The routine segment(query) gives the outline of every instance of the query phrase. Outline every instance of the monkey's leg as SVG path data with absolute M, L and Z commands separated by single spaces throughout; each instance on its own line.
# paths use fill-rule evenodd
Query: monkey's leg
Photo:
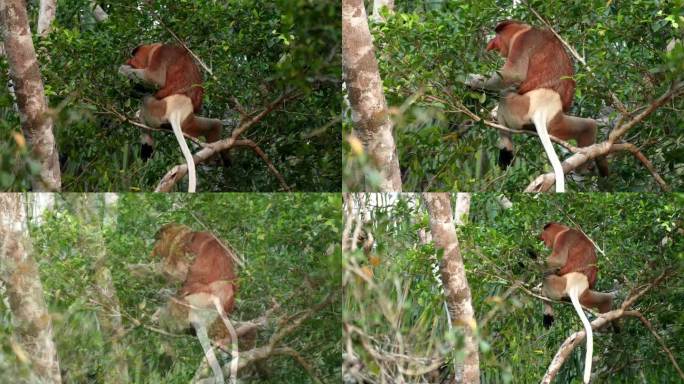
M 514 150 L 511 134 L 510 132 L 499 131 L 500 138 L 499 141 L 499 151 L 498 164 L 501 169 L 505 169 L 509 167 L 513 160 L 513 148 Z
M 153 154 L 154 150 L 154 142 L 152 136 L 146 133 L 141 135 L 141 142 L 140 155 L 141 159 L 145 162 L 151 158 Z
M 580 298 L 580 303 L 584 306 L 590 308 L 597 308 L 600 313 L 604 313 L 609 312 L 612 308 L 612 302 L 614 297 L 614 293 L 604 293 L 591 290 L 587 290 Z M 611 322 L 613 329 L 615 333 L 620 333 L 620 327 L 617 320 Z
M 196 331 L 196 333 L 204 352 L 208 363 L 212 369 L 214 373 L 216 383 L 225 383 L 223 373 L 220 365 L 212 348 L 210 340 L 209 340 L 206 328 L 199 322 L 193 322 L 192 324 Z
M 566 282 L 565 279 L 554 274 L 547 274 L 544 279 L 542 290 L 543 295 L 554 300 L 559 300 L 563 298 L 566 286 Z M 543 319 L 543 324 L 545 328 L 549 328 L 554 321 L 554 314 L 552 304 L 546 301 L 544 302 Z
M 527 124 L 532 123 L 527 116 L 529 105 L 528 97 L 525 94 L 521 96 L 514 92 L 508 92 L 502 97 L 498 106 L 496 115 L 497 119 L 500 124 L 512 129 L 521 129 Z M 498 161 L 498 165 L 503 169 L 507 168 L 513 161 L 513 153 L 514 147 L 511 132 L 499 131 L 500 140 L 498 146 L 500 150 Z
M 223 128 L 223 124 L 221 120 L 209 118 L 194 115 L 188 117 L 187 122 L 183 122 L 183 131 L 195 137 L 202 136 L 206 138 L 207 143 L 212 143 L 221 139 Z M 220 152 L 220 154 L 224 167 L 230 166 L 231 162 L 228 149 Z M 192 118 L 192 121 L 189 121 Z
M 543 326 L 548 329 L 553 323 L 555 319 L 554 317 L 554 313 L 552 305 L 548 302 L 544 302 L 543 305 Z
M 576 139 L 578 147 L 586 147 L 595 144 L 598 130 L 596 121 L 592 119 L 578 117 L 562 114 L 557 114 L 549 124 L 549 134 L 565 140 Z M 601 176 L 609 176 L 608 162 L 605 156 L 601 156 L 594 159 Z

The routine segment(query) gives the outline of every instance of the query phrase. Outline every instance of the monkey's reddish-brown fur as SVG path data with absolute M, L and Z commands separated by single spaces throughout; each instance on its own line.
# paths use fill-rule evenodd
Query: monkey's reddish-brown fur
M 216 291 L 209 286 L 216 281 L 222 281 L 229 282 L 232 292 L 222 304 L 226 313 L 230 313 L 233 309 L 234 303 L 234 297 L 236 290 L 236 276 L 234 272 L 233 257 L 227 249 L 223 247 L 219 241 L 213 234 L 206 232 L 194 232 L 187 246 L 187 251 L 196 256 L 194 261 L 190 266 L 187 277 L 179 292 L 181 296 L 202 292 L 212 294 Z
M 199 113 L 201 109 L 204 90 L 202 86 L 203 80 L 200 70 L 188 51 L 181 47 L 165 44 L 140 45 L 132 51 L 132 58 L 125 63 L 136 69 L 146 69 L 153 73 L 159 72 L 163 77 L 154 82 L 163 87 L 156 92 L 155 97 L 160 100 L 174 94 L 183 94 L 191 98 L 195 114 Z
M 157 233 L 153 256 L 162 257 L 163 272 L 175 280 L 184 281 L 175 298 L 182 301 L 184 297 L 199 293 L 211 294 L 224 299 L 221 303 L 226 313 L 230 313 L 234 307 L 234 298 L 237 288 L 232 252 L 224 247 L 214 235 L 208 232 L 195 232 L 180 224 L 166 224 Z M 187 307 L 181 304 L 170 308 L 177 313 L 183 314 L 187 313 Z M 213 304 L 209 303 L 206 305 L 213 308 Z
M 165 115 L 167 106 L 164 98 L 177 94 L 187 95 L 192 102 L 194 114 L 188 115 L 181 123 L 181 129 L 183 133 L 196 138 L 202 136 L 210 143 L 220 140 L 223 126 L 222 122 L 217 119 L 206 118 L 195 115 L 201 111 L 204 90 L 202 86 L 203 82 L 201 71 L 189 52 L 184 48 L 168 44 L 157 43 L 137 46 L 132 53 L 132 57 L 125 63 L 135 69 L 145 69 L 144 80 L 161 87 L 152 98 L 145 99 L 144 106 L 157 118 Z M 227 151 L 222 151 L 221 156 L 225 166 L 231 162 Z
M 587 277 L 590 289 L 594 287 L 596 281 L 598 269 L 597 266 L 597 258 L 594 246 L 588 238 L 581 232 L 575 229 L 556 223 L 549 223 L 544 228 L 541 237 L 547 247 L 553 250 L 546 263 L 551 267 L 558 268 L 557 275 L 562 276 L 571 272 L 578 272 L 583 273 Z
M 551 89 L 560 95 L 563 112 L 568 112 L 572 104 L 575 91 L 574 70 L 572 61 L 558 38 L 549 30 L 538 29 L 514 20 L 500 22 L 495 29 L 496 35 L 488 44 L 485 50 L 496 50 L 507 60 L 500 72 L 505 86 L 517 85 L 517 95 L 522 95 L 538 89 Z M 567 115 L 559 111 L 548 124 L 548 133 L 563 140 L 576 139 L 578 147 L 586 147 L 595 143 L 598 130 L 596 121 Z M 594 159 L 601 176 L 609 175 L 608 162 L 604 155 Z M 521 114 L 527 112 L 528 105 L 520 105 Z M 510 163 L 510 159 L 503 161 L 506 166 Z M 507 156 L 512 157 L 512 150 L 506 149 L 511 153 Z
M 567 112 L 572 104 L 575 90 L 574 71 L 572 62 L 561 43 L 551 31 L 533 28 L 522 31 L 530 26 L 511 20 L 499 23 L 495 29 L 496 37 L 489 42 L 487 50 L 498 50 L 507 60 L 505 66 L 514 66 L 518 60 L 525 60 L 529 57 L 525 79 L 518 86 L 517 92 L 522 95 L 533 90 L 541 88 L 548 88 L 557 92 L 561 97 L 563 111 Z M 520 31 L 519 35 L 515 36 Z
M 598 308 L 600 314 L 611 310 L 613 298 L 612 294 L 599 292 L 593 290 L 598 275 L 597 257 L 593 243 L 579 230 L 557 223 L 548 223 L 540 236 L 546 246 L 552 249 L 552 253 L 547 260 L 547 266 L 557 270 L 545 279 L 545 288 L 560 293 L 567 289 L 565 280 L 560 278 L 569 273 L 576 272 L 584 274 L 587 278 L 589 289 L 585 290 L 579 298 L 580 303 L 586 307 L 593 308 Z M 613 322 L 613 326 L 616 331 L 620 328 L 617 323 Z

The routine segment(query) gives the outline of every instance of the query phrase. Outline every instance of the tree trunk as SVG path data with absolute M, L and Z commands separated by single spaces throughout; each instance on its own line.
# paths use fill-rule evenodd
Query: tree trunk
M 352 119 L 355 127 L 355 131 L 364 145 L 364 149 L 380 172 L 381 178 L 378 192 L 401 192 L 401 176 L 393 133 L 393 124 L 390 118 L 374 51 L 363 0 L 342 0 L 342 47 L 343 67 L 348 94 L 352 110 Z M 366 190 L 371 191 L 370 185 L 366 182 Z
M 471 197 L 471 193 L 461 193 L 457 193 L 457 198 L 456 205 L 454 213 L 454 219 L 456 226 L 461 226 L 465 224 L 468 220 L 470 205 Z
M 478 347 L 477 341 L 474 334 L 477 326 L 472 305 L 470 289 L 468 285 L 463 262 L 460 252 L 456 232 L 452 218 L 452 212 L 450 204 L 450 195 L 446 193 L 424 193 L 423 195 L 427 203 L 430 219 L 430 226 L 436 248 L 445 250 L 441 266 L 441 276 L 450 313 L 454 323 L 463 327 L 465 338 L 465 349 L 466 355 L 462 367 L 462 372 L 460 366 L 456 373 L 453 382 L 459 382 L 471 384 L 480 382 Z M 462 198 L 463 204 L 470 200 Z M 464 211 L 464 207 L 460 207 L 461 211 Z
M 29 238 L 28 234 L 23 195 L 15 193 L 13 194 L 0 194 L 0 242 L 3 251 L 0 255 L 0 277 L 6 285 L 10 305 L 15 325 L 15 334 L 20 346 L 31 363 L 32 373 L 36 376 L 34 381 L 45 383 L 61 383 L 60 370 L 56 347 L 53 340 L 51 319 L 43 295 L 43 289 L 38 271 L 37 265 L 27 251 Z
M 394 0 L 373 0 L 373 14 L 372 16 L 374 20 L 379 22 L 384 21 L 384 19 L 381 14 L 382 7 L 386 7 L 389 11 L 394 12 Z
M 98 22 L 102 22 L 107 20 L 109 16 L 108 15 L 101 6 L 94 1 L 91 1 L 91 4 L 93 15 Z
M 39 17 L 38 15 L 37 31 L 39 36 L 44 37 L 48 35 L 51 29 L 51 26 L 54 21 L 56 12 L 56 0 L 40 0 Z
M 22 130 L 31 145 L 32 152 L 41 165 L 40 177 L 33 180 L 32 185 L 33 191 L 58 191 L 61 187 L 61 176 L 55 139 L 53 135 L 52 127 L 53 123 L 48 111 L 42 80 L 33 44 L 25 6 L 23 0 L 1 0 L 0 5 L 0 20 L 4 28 L 4 45 L 12 79 L 14 83 L 22 126 Z

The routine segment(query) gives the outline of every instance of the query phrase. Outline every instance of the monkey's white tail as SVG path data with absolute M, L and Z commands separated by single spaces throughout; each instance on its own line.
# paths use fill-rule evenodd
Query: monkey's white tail
M 217 384 L 224 384 L 225 382 L 222 370 L 217 358 L 211 345 L 211 342 L 208 336 L 206 327 L 199 321 L 193 324 L 196 330 L 197 336 L 204 351 L 206 359 L 214 374 L 215 382 Z
M 231 375 L 230 376 L 230 384 L 237 384 L 237 375 L 239 364 L 239 360 L 238 339 L 236 331 L 233 326 L 219 301 L 219 300 L 216 296 L 212 296 L 212 300 L 216 309 L 229 332 L 231 339 L 231 356 L 232 358 L 230 368 Z
M 182 153 L 185 159 L 188 169 L 188 174 L 189 178 L 188 185 L 188 192 L 192 193 L 196 192 L 196 173 L 194 160 L 186 141 L 183 135 L 181 127 L 182 121 L 184 117 L 182 110 L 172 110 L 169 116 L 169 121 L 180 147 Z
M 584 326 L 586 335 L 586 345 L 585 364 L 583 380 L 585 384 L 589 383 L 592 365 L 593 345 L 593 335 L 591 325 L 583 311 L 583 310 L 579 302 L 579 297 L 588 287 L 587 277 L 580 273 L 571 273 L 565 276 L 568 276 L 567 283 L 569 287 L 567 291 L 573 305 Z M 569 275 L 581 275 L 576 277 L 574 276 L 570 277 Z
M 533 112 L 532 119 L 539 137 L 549 160 L 553 168 L 555 177 L 555 188 L 556 192 L 565 192 L 564 179 L 564 175 L 561 163 L 554 149 L 547 130 L 547 123 L 549 119 L 549 109 L 542 107 L 537 109 Z

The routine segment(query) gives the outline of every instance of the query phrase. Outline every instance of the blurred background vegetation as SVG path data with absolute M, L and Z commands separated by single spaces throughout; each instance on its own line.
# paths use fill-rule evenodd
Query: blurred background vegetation
M 684 359 L 684 303 L 681 299 L 684 287 L 684 196 L 644 194 L 577 194 L 539 196 L 524 194 L 508 195 L 512 206 L 505 209 L 498 194 L 473 194 L 468 223 L 457 228 L 461 254 L 464 261 L 478 329 L 481 383 L 538 383 L 561 344 L 571 333 L 583 329 L 570 303 L 555 304 L 556 321 L 548 331 L 542 324 L 542 302 L 530 293 L 542 280 L 542 261 L 549 254 L 538 237 L 545 223 L 555 221 L 581 228 L 602 251 L 598 253 L 599 272 L 596 289 L 603 292 L 617 290 L 616 303 L 621 303 L 632 288 L 650 282 L 668 268 L 673 274 L 662 284 L 642 297 L 634 307 L 647 317 L 681 366 Z M 430 230 L 428 215 L 419 195 L 405 194 L 399 196 L 388 194 L 375 199 L 366 229 L 372 233 L 376 243 L 369 256 L 360 251 L 343 256 L 345 298 L 343 310 L 344 323 L 358 328 L 372 340 L 372 346 L 392 355 L 401 351 L 405 372 L 443 357 L 448 360 L 440 367 L 425 374 L 405 375 L 408 383 L 439 383 L 453 374 L 453 359 L 463 359 L 463 338 L 457 327 L 449 332 L 438 267 L 442 252 L 436 251 L 432 242 L 423 242 L 419 234 Z M 649 330 L 637 318 L 622 318 L 622 331 L 616 335 L 609 330 L 594 333 L 594 383 L 679 383 L 680 379 L 669 359 Z M 565 363 L 554 383 L 581 383 L 585 350 L 583 342 Z M 360 356 L 364 372 L 373 378 L 380 370 L 376 359 L 368 354 L 357 336 L 353 350 Z M 350 271 L 359 265 L 370 278 L 366 281 Z M 536 260 L 530 257 L 531 252 L 540 255 Z
M 598 140 L 605 140 L 611 127 L 617 123 L 619 116 L 611 97 L 611 91 L 629 112 L 637 111 L 666 92 L 674 80 L 684 75 L 684 45 L 678 44 L 667 54 L 666 47 L 672 38 L 684 38 L 684 4 L 678 0 L 611 1 L 599 0 L 577 0 L 559 1 L 523 0 L 513 7 L 511 0 L 395 0 L 395 13 L 382 23 L 370 23 L 386 97 L 395 125 L 395 133 L 404 191 L 522 191 L 533 178 L 550 168 L 538 139 L 527 135 L 514 135 L 516 157 L 513 167 L 503 172 L 496 164 L 498 131 L 479 122 L 474 122 L 456 109 L 460 103 L 481 117 L 491 121 L 490 112 L 498 101 L 498 95 L 471 90 L 462 83 L 469 73 L 487 74 L 499 69 L 504 61 L 495 53 L 484 51 L 497 23 L 506 19 L 516 19 L 540 28 L 543 24 L 531 10 L 538 12 L 586 61 L 586 67 L 575 62 L 577 89 L 571 114 L 602 119 Z M 636 145 L 654 164 L 657 171 L 675 191 L 684 188 L 684 100 L 681 96 L 664 105 L 628 133 L 624 139 Z M 579 191 L 660 191 L 658 186 L 643 165 L 626 151 L 609 156 L 612 176 L 599 179 L 595 171 L 568 179 L 569 189 Z M 362 177 L 373 179 L 372 168 L 366 155 L 353 154 L 345 139 L 345 186 L 350 190 L 358 190 Z M 352 130 L 351 119 L 347 113 L 342 127 L 346 137 Z M 367 1 L 367 9 L 372 9 L 372 1 Z
M 238 270 L 238 291 L 235 310 L 229 317 L 234 321 L 246 321 L 261 316 L 276 300 L 281 306 L 274 316 L 293 319 L 340 289 L 340 257 L 341 197 L 333 194 L 172 194 L 123 194 L 114 205 L 100 206 L 102 228 L 90 227 L 77 212 L 78 194 L 57 195 L 55 205 L 33 221 L 30 231 L 33 244 L 33 256 L 38 263 L 46 300 L 53 319 L 53 331 L 64 383 L 105 383 L 106 370 L 113 358 L 111 340 L 105 335 L 97 314 L 103 311 L 96 294 L 98 287 L 94 274 L 104 264 L 111 272 L 113 284 L 120 302 L 125 332 L 117 342 L 124 347 L 131 383 L 188 383 L 203 358 L 202 349 L 197 339 L 189 333 L 174 337 L 153 332 L 145 326 L 159 327 L 148 318 L 166 300 L 159 294 L 163 288 L 171 288 L 160 275 L 134 276 L 127 265 L 153 262 L 150 255 L 155 233 L 163 223 L 180 222 L 198 231 L 210 230 L 236 250 L 246 261 L 245 267 Z M 317 312 L 283 340 L 283 344 L 299 352 L 325 383 L 339 383 L 341 361 L 340 352 L 341 312 L 339 294 L 334 301 Z M 240 373 L 241 382 L 258 383 L 313 383 L 312 377 L 290 356 L 272 356 L 259 365 L 259 371 L 249 370 Z M 29 369 L 13 348 L 11 316 L 7 302 L 0 300 L 0 383 L 20 382 Z M 274 332 L 286 324 L 271 324 L 258 333 L 257 346 L 265 345 Z M 95 248 L 104 249 L 104 257 L 99 260 Z
M 59 0 L 53 30 L 47 38 L 34 40 L 49 103 L 53 109 L 64 191 L 124 191 L 151 190 L 171 166 L 184 162 L 172 132 L 155 132 L 156 154 L 146 164 L 139 159 L 139 128 L 119 120 L 118 113 L 132 118 L 140 104 L 141 95 L 133 90 L 134 84 L 117 73 L 118 67 L 128 59 L 133 48 L 140 44 L 158 42 L 175 43 L 172 31 L 213 70 L 213 77 L 205 72 L 205 95 L 202 116 L 236 121 L 240 116 L 229 101 L 234 96 L 249 113 L 260 109 L 291 87 L 301 96 L 274 111 L 244 135 L 260 145 L 292 188 L 301 191 L 334 191 L 340 189 L 341 138 L 339 126 L 341 61 L 339 53 L 341 37 L 339 4 L 333 0 L 280 0 L 267 2 L 251 0 L 211 1 L 141 0 L 123 0 L 101 4 L 110 17 L 106 22 L 96 22 L 91 13 L 89 0 Z M 37 165 L 28 156 L 20 138 L 13 134 L 19 131 L 19 118 L 7 88 L 3 85 L 0 93 L 0 190 L 27 190 L 31 176 L 37 173 Z M 232 151 L 232 166 L 226 170 L 217 165 L 201 166 L 199 172 L 200 190 L 239 191 L 278 191 L 280 186 L 263 161 L 247 148 Z M 9 84 L 7 61 L 0 57 L 0 84 Z M 34 33 L 38 7 L 32 1 L 28 4 Z M 224 128 L 224 137 L 228 136 L 233 125 Z

